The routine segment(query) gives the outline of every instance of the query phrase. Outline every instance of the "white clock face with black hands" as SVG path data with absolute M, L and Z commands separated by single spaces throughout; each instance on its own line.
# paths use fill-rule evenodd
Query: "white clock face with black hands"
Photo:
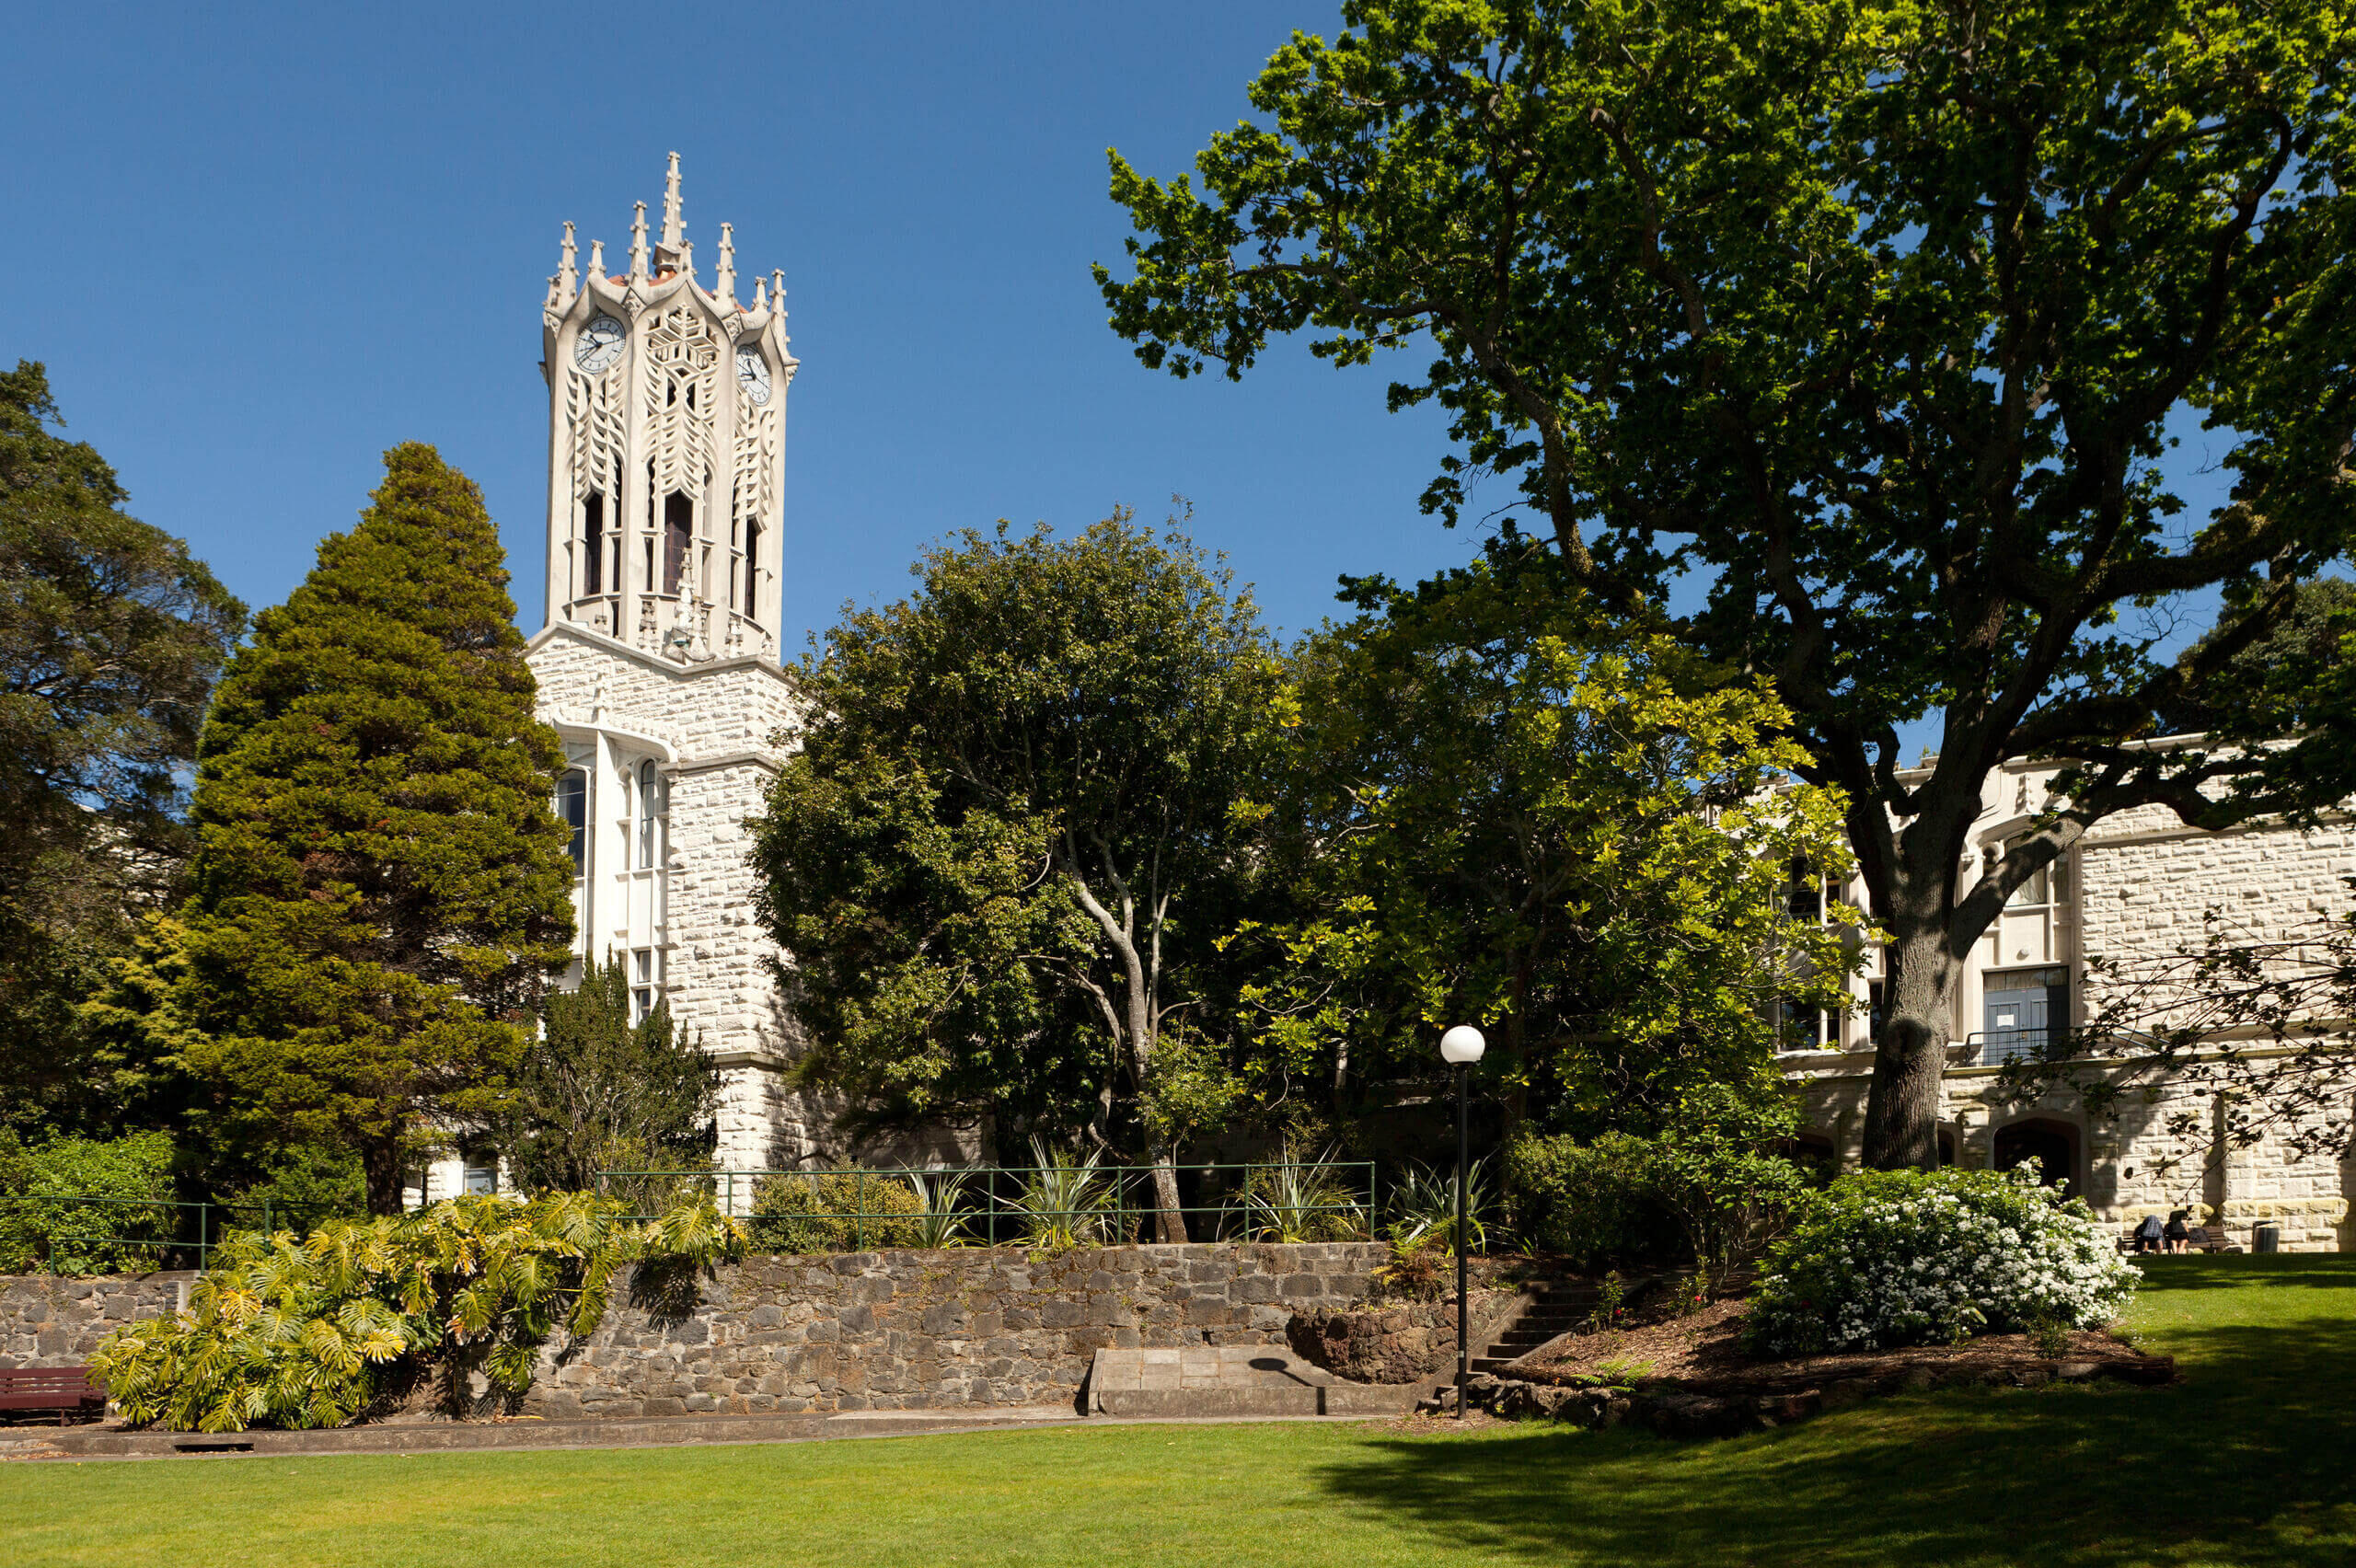
M 767 362 L 756 346 L 746 344 L 739 347 L 736 352 L 737 376 L 751 402 L 756 406 L 766 406 L 771 397 L 771 376 Z
M 623 352 L 626 329 L 621 322 L 608 315 L 599 314 L 583 328 L 576 340 L 573 352 L 577 366 L 589 375 L 600 375 L 613 364 Z

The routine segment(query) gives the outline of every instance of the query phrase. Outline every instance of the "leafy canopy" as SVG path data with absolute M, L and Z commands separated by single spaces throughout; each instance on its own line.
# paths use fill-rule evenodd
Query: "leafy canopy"
M 1294 661 L 1298 710 L 1287 810 L 1296 917 L 1243 928 L 1235 953 L 1259 969 L 1242 997 L 1265 1019 L 1259 1046 L 1294 1085 L 1347 1072 L 1371 1083 L 1428 1075 L 1438 1030 L 1472 1020 L 1494 1037 L 1480 1077 L 1506 1100 L 1509 1116 L 1582 1132 L 1656 1128 L 1683 1097 L 1714 1087 L 1761 1090 L 1772 1081 L 1779 1006 L 1837 1007 L 1852 958 L 1809 901 L 1794 909 L 1793 872 L 1807 891 L 1847 866 L 1838 793 L 1788 781 L 1804 755 L 1778 732 L 1786 710 L 1760 681 L 1731 679 L 1663 636 L 1627 635 L 1533 571 L 1479 569 L 1312 640 Z
M 1069 539 L 966 533 L 922 558 L 918 594 L 885 608 L 852 611 L 801 672 L 817 715 L 773 790 L 755 838 L 763 922 L 797 962 L 789 977 L 812 1038 L 806 1078 L 846 1090 L 872 1122 L 997 1119 L 1002 1134 L 1029 1126 L 1135 1138 L 1138 1100 L 1174 1011 L 1197 1003 L 1248 825 L 1236 816 L 1267 738 L 1278 671 L 1250 600 L 1181 538 L 1159 542 L 1122 514 Z
M 245 609 L 176 538 L 122 511 L 127 497 L 113 470 L 89 444 L 66 441 L 42 365 L 22 361 L 0 377 L 0 819 L 8 828 L 0 837 L 0 1122 L 61 1118 L 103 1126 L 111 1109 L 86 1092 L 76 1003 L 96 986 L 105 961 L 123 947 L 133 905 L 167 894 L 187 847 L 179 814 L 207 694 L 245 620 Z

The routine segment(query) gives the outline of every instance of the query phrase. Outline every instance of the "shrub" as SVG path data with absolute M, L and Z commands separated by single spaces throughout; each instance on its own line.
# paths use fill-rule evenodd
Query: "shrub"
M 1507 1149 L 1507 1165 L 1517 1227 L 1527 1242 L 1589 1267 L 1662 1260 L 1680 1239 L 1708 1280 L 1744 1261 L 1810 1202 L 1811 1185 L 1805 1171 L 1772 1148 L 1788 1135 L 1795 1115 L 1786 1101 L 1717 1087 L 1693 1091 L 1655 1136 L 1607 1133 L 1582 1146 L 1567 1136 L 1517 1138 Z
M 759 1251 L 800 1254 L 922 1246 L 926 1239 L 925 1205 L 908 1182 L 889 1176 L 859 1172 L 779 1175 L 762 1178 L 756 1184 L 753 1212 L 746 1226 L 752 1247 Z
M 1612 1132 L 1583 1144 L 1568 1135 L 1518 1136 L 1506 1146 L 1505 1161 L 1514 1232 L 1536 1250 L 1562 1255 L 1579 1269 L 1660 1261 L 1670 1253 L 1678 1226 L 1651 1187 L 1649 1168 L 1650 1147 L 1645 1139 Z
M 130 1422 L 178 1430 L 237 1431 L 258 1424 L 296 1428 L 337 1425 L 387 1404 L 427 1377 L 439 1377 L 443 1407 L 455 1415 L 472 1412 L 474 1375 L 512 1401 L 528 1390 L 540 1346 L 558 1331 L 584 1336 L 602 1320 L 615 1268 L 637 1261 L 657 1282 L 742 1252 L 743 1230 L 707 1202 L 670 1211 L 642 1228 L 625 1220 L 616 1201 L 562 1193 L 525 1201 L 497 1195 L 451 1199 L 398 1217 L 328 1224 L 299 1241 L 292 1231 L 238 1233 L 215 1254 L 221 1261 L 194 1282 L 189 1311 L 120 1328 L 103 1341 L 90 1362 Z
M 1108 1216 L 1118 1205 L 1114 1175 L 1101 1168 L 1102 1150 L 1091 1150 L 1084 1157 L 1049 1147 L 1036 1135 L 1030 1141 L 1035 1167 L 1026 1175 L 1014 1206 L 1022 1217 L 1024 1244 L 1052 1251 L 1068 1251 L 1082 1245 L 1102 1245 L 1107 1239 Z
M 1948 1170 L 1933 1172 L 1877 1172 L 1849 1175 L 1833 1183 L 1818 1211 L 1774 1248 L 1750 1307 L 1748 1332 L 1755 1351 L 1781 1355 L 1957 1341 L 1975 1333 L 2033 1331 L 2043 1325 L 2095 1326 L 2118 1314 L 2141 1276 L 2116 1253 L 2112 1237 L 2082 1203 L 2038 1185 L 2027 1169 L 2004 1173 Z
M 0 1273 L 100 1274 L 157 1267 L 160 1248 L 177 1238 L 179 1211 L 173 1206 L 172 1145 L 169 1136 L 156 1131 L 109 1142 L 60 1136 L 26 1148 L 2 1132 L 0 1148 Z

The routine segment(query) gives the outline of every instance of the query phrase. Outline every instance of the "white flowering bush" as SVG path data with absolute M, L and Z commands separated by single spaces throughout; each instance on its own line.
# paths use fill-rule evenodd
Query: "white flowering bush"
M 2039 1185 L 2027 1168 L 2008 1171 L 1872 1172 L 1837 1181 L 1813 1215 L 1775 1246 L 1751 1299 L 1746 1332 L 1754 1352 L 1787 1355 L 1958 1342 L 1973 1334 L 2098 1325 L 2119 1315 L 2141 1278 L 2083 1203 Z

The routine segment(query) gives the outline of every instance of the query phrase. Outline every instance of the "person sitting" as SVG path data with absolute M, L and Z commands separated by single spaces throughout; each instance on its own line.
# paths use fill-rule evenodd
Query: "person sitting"
M 2164 1237 L 2166 1242 L 2166 1251 L 2171 1253 L 2181 1254 L 2188 1251 L 2189 1239 L 2189 1209 L 2177 1208 L 2171 1213 L 2164 1228 Z
M 2156 1214 L 2148 1214 L 2132 1232 L 2136 1253 L 2155 1253 L 2161 1251 L 2164 1233 L 2164 1225 Z

